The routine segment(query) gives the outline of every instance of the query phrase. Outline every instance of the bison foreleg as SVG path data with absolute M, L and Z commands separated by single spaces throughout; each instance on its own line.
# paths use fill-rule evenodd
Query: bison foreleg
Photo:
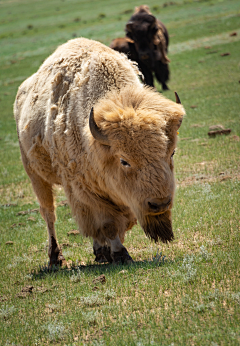
M 117 237 L 113 240 L 111 240 L 109 239 L 111 250 L 111 256 L 114 263 L 122 263 L 122 264 L 126 263 L 126 264 L 134 262 L 133 261 L 127 250 L 123 245 L 120 240 L 119 236 L 117 234 Z
M 159 83 L 161 83 L 163 91 L 164 90 L 169 90 L 169 89 L 166 83 L 169 79 L 169 68 L 168 64 L 164 64 L 160 61 L 158 61 L 156 62 L 155 71 L 155 75 Z
M 93 246 L 93 250 L 96 257 L 95 256 L 95 261 L 99 263 L 109 262 L 110 263 L 132 263 L 133 261 L 127 250 L 122 244 L 118 235 L 117 236 L 114 240 L 108 239 L 107 240 L 107 241 L 110 245 L 110 247 L 105 245 L 106 246 L 101 246 L 96 239 L 95 241 L 94 239 Z
M 94 240 L 93 245 L 93 250 L 95 257 L 96 255 L 95 260 L 96 262 L 101 263 L 107 262 L 112 263 L 113 261 L 111 255 L 111 250 L 109 246 L 102 246 L 96 241 L 98 240 Z

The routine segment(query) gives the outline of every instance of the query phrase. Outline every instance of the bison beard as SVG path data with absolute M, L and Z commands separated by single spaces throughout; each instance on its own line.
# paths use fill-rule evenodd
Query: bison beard
M 170 242 L 174 239 L 174 235 L 172 229 L 171 215 L 171 211 L 168 211 L 163 214 L 155 215 L 146 215 L 143 220 L 142 223 L 142 227 L 145 233 L 148 237 L 156 242 L 161 241 L 164 243 Z

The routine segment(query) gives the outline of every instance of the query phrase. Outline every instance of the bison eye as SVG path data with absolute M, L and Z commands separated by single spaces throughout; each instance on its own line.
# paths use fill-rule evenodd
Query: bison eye
M 171 156 L 172 158 L 175 153 L 175 150 L 174 150 Z
M 120 159 L 121 164 L 125 167 L 130 167 L 130 164 L 126 161 L 121 158 Z

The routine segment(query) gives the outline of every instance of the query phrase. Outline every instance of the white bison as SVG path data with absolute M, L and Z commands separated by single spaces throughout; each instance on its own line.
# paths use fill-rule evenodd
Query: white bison
M 79 37 L 60 46 L 42 65 L 36 73 L 23 82 L 18 91 L 14 107 L 16 121 L 23 164 L 28 175 L 40 204 L 40 212 L 47 225 L 49 237 L 49 251 L 50 265 L 64 263 L 54 226 L 55 218 L 53 187 L 57 183 L 63 186 L 70 206 L 83 235 L 93 237 L 93 246 L 97 261 L 128 262 L 132 260 L 123 244 L 125 232 L 130 229 L 138 220 L 146 235 L 154 240 L 171 241 L 173 237 L 171 222 L 171 209 L 173 204 L 174 188 L 173 156 L 177 138 L 177 132 L 185 112 L 176 95 L 177 103 L 170 101 L 151 88 L 142 85 L 138 77 L 138 71 L 134 64 L 123 55 L 95 41 Z

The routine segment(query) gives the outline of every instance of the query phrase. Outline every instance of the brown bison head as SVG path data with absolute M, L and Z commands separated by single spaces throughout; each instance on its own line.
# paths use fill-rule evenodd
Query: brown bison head
M 129 207 L 135 215 L 147 235 L 156 241 L 160 240 L 164 242 L 171 241 L 173 237 L 171 221 L 171 209 L 173 205 L 174 191 L 175 187 L 173 165 L 173 157 L 177 139 L 177 131 L 180 126 L 185 113 L 182 105 L 171 101 L 149 88 L 145 87 L 135 89 L 129 86 L 118 92 L 111 92 L 92 109 L 89 120 L 90 131 L 94 164 L 99 172 L 99 180 L 102 187 L 111 200 L 118 205 L 124 205 Z
M 155 58 L 154 53 L 154 48 L 155 36 L 158 30 L 157 22 L 156 18 L 152 15 L 145 12 L 138 12 L 132 16 L 130 20 L 126 25 L 126 34 L 127 36 L 135 46 L 137 53 L 138 51 L 139 59 L 151 68 L 155 67 L 154 66 L 154 62 Z

